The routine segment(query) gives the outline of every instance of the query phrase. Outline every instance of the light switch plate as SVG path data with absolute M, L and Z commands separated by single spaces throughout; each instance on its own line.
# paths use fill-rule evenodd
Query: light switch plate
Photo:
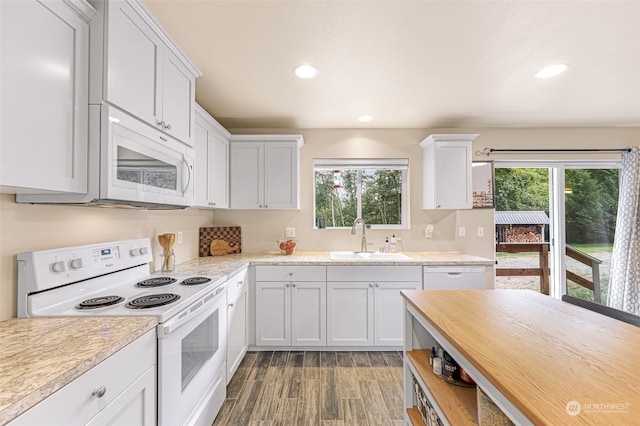
M 459 227 L 459 237 L 466 237 L 466 228 L 464 226 L 460 226 L 462 227 Z
M 288 238 L 295 238 L 295 227 L 286 227 L 285 230 L 285 237 Z

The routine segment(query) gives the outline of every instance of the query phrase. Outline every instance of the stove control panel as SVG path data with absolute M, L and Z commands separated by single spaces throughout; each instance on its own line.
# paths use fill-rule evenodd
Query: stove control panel
M 118 246 L 114 246 L 110 247 L 104 247 L 93 250 L 93 256 L 94 262 L 105 262 L 112 261 L 120 257 L 120 251 Z
M 140 265 L 146 264 L 152 261 L 151 244 L 148 238 L 112 242 L 22 253 L 18 255 L 19 273 L 19 287 L 25 284 L 27 293 L 45 290 L 67 284 Z

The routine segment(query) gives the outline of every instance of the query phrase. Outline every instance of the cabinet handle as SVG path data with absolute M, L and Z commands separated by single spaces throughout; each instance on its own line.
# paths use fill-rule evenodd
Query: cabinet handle
M 292 284 L 292 287 L 296 287 L 296 284 Z
M 159 137 L 162 141 L 167 142 L 169 141 L 165 138 L 161 136 Z
M 102 387 L 93 390 L 92 395 L 98 398 L 100 398 L 104 396 L 106 392 L 106 387 L 104 386 L 100 386 Z
M 268 208 L 268 205 L 265 204 L 264 208 Z
M 164 127 L 165 130 L 171 130 L 171 125 L 169 124 L 165 124 Z
M 158 127 L 164 127 L 164 122 L 160 120 L 156 120 L 156 123 Z
M 242 286 L 243 285 L 243 281 L 238 281 L 237 286 Z
M 232 303 L 231 303 L 227 306 L 232 307 L 235 305 Z
M 262 205 L 260 204 L 257 206 L 260 208 L 262 208 Z
M 380 287 L 380 284 L 379 283 L 375 283 L 375 284 L 376 287 Z
M 369 287 L 373 287 L 373 283 L 369 283 Z
M 288 288 L 288 287 L 291 285 L 287 284 L 284 286 Z

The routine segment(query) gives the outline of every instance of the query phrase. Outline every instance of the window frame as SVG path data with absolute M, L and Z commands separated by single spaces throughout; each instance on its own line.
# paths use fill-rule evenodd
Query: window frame
M 409 229 L 409 187 L 408 183 L 409 169 L 409 160 L 405 158 L 361 159 L 313 158 L 313 213 L 314 229 L 318 229 L 318 220 L 316 214 L 316 171 L 321 170 L 342 170 L 346 169 L 355 170 L 376 169 L 397 170 L 401 170 L 401 196 L 400 205 L 401 211 L 400 220 L 401 224 L 366 224 L 368 229 L 400 230 Z M 356 192 L 357 213 L 361 218 L 362 210 L 362 192 L 361 173 L 358 173 L 357 179 Z M 323 228 L 329 230 L 334 229 L 341 230 L 350 229 L 351 226 L 334 226 Z

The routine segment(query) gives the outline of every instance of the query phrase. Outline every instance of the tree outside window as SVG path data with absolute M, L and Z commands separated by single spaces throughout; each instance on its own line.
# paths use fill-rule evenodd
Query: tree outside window
M 362 217 L 368 226 L 390 228 L 404 228 L 406 221 L 406 182 L 407 160 L 314 160 L 315 180 L 315 218 L 317 226 L 319 218 L 323 218 L 327 228 L 351 227 L 356 217 Z

